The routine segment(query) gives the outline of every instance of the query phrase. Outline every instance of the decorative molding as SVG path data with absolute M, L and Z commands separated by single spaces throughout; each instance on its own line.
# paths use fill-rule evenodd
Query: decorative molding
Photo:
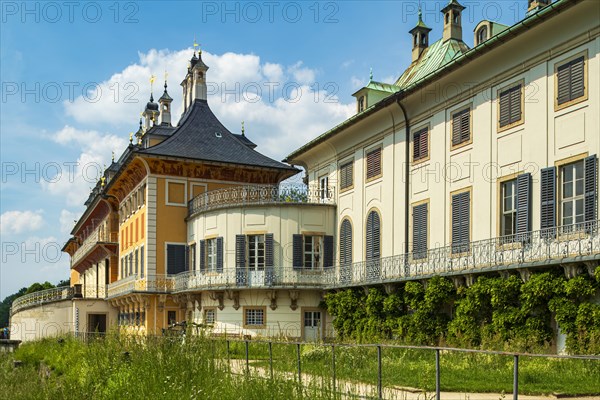
M 297 301 L 299 297 L 299 291 L 297 290 L 289 290 L 289 294 L 291 302 L 290 307 L 294 312 L 298 307 L 297 302 Z
M 269 290 L 268 292 L 267 290 L 267 295 L 271 302 L 270 304 L 270 308 L 273 310 L 276 310 L 278 306 L 277 305 L 277 291 L 275 290 Z

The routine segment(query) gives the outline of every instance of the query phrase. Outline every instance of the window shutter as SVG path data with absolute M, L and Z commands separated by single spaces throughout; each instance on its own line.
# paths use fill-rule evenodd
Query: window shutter
M 274 283 L 274 237 L 272 233 L 267 233 L 269 234 L 265 234 L 265 283 L 268 287 Z
M 236 286 L 245 286 L 247 283 L 246 258 L 246 235 L 236 235 Z
M 550 167 L 541 170 L 541 229 L 552 228 L 556 227 L 556 210 L 555 206 L 556 200 L 556 167 Z
M 216 258 L 216 269 L 218 273 L 222 273 L 223 271 L 223 237 L 217 237 L 216 240 L 217 251 Z
M 427 203 L 413 207 L 413 259 L 422 259 L 427 257 L 427 219 L 428 205 Z
M 293 234 L 293 269 L 302 269 L 303 265 L 303 235 L 299 234 Z
M 371 151 L 367 155 L 367 167 L 366 178 L 369 179 L 377 176 L 381 174 L 381 147 Z
M 530 222 L 530 218 L 531 188 L 531 174 L 526 173 L 518 176 L 516 184 L 517 188 L 516 199 L 516 230 L 519 240 L 525 240 L 525 236 L 531 229 Z
M 584 96 L 585 91 L 584 62 L 584 58 L 583 56 L 570 62 L 570 96 L 569 100 L 573 100 L 580 97 Z
M 500 113 L 499 117 L 500 123 L 500 127 L 502 127 L 510 124 L 510 93 L 507 89 L 507 91 L 501 92 L 499 101 L 500 103 Z
M 199 259 L 200 271 L 202 272 L 206 272 L 206 241 L 204 240 L 200 240 L 199 242 L 200 250 Z
M 452 132 L 452 145 L 455 146 L 467 141 L 470 139 L 470 109 L 467 108 L 453 115 Z
M 350 187 L 353 183 L 353 164 L 354 163 L 350 162 L 341 166 L 339 170 L 340 178 L 339 176 L 340 182 L 340 188 L 343 189 Z
M 428 156 L 428 129 L 426 128 L 421 130 L 414 133 L 413 140 L 413 161 L 419 160 Z
M 333 236 L 324 236 L 323 243 L 324 248 L 323 250 L 324 256 L 323 260 L 324 264 L 324 268 L 329 268 L 333 267 L 334 262 L 333 261 L 334 257 L 333 256 Z
M 597 217 L 597 208 L 596 204 L 597 194 L 597 171 L 598 171 L 596 154 L 586 158 L 584 167 L 585 171 L 585 189 L 584 206 L 584 218 L 586 222 L 596 221 Z
M 380 219 L 378 213 L 373 210 L 368 216 L 367 220 L 366 241 L 366 246 L 367 260 L 374 260 L 379 259 L 381 255 L 380 248 Z
M 470 238 L 470 192 L 461 192 L 463 193 L 456 194 L 452 196 L 452 202 L 451 206 L 452 210 L 452 253 L 459 253 L 468 251 L 468 249 Z
M 340 265 L 344 266 L 352 264 L 352 229 L 351 224 L 349 220 L 345 219 L 342 223 L 340 230 Z
M 413 161 L 420 159 L 420 137 L 419 132 L 415 132 L 413 136 Z
M 521 118 L 521 84 L 511 89 L 510 98 L 510 123 L 518 122 Z
M 142 246 L 140 250 L 140 274 L 142 278 L 144 277 L 145 273 L 144 256 L 145 258 L 144 251 L 144 246 Z
M 167 274 L 172 275 L 177 274 L 182 272 L 186 270 L 187 246 L 183 245 L 167 244 Z M 130 262 L 131 260 L 131 254 L 130 256 Z
M 570 71 L 570 63 L 562 65 L 557 68 L 557 101 L 559 105 L 570 101 L 571 76 Z

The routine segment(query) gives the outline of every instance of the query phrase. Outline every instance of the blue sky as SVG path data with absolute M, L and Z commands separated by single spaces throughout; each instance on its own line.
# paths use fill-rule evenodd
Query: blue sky
M 150 75 L 157 77 L 153 90 L 156 99 L 161 95 L 166 69 L 176 122 L 181 111 L 180 83 L 184 76 L 195 36 L 202 46 L 204 60 L 210 67 L 208 75 L 211 108 L 230 130 L 238 133 L 243 119 L 248 137 L 259 145 L 258 150 L 278 160 L 289 152 L 353 114 L 355 107 L 351 94 L 367 82 L 372 67 L 375 80 L 392 83 L 411 62 L 411 38 L 407 32 L 416 24 L 419 1 L 300 1 L 232 2 L 210 1 L 39 2 L 1 1 L 0 50 L 0 152 L 2 168 L 0 201 L 2 254 L 0 269 L 0 299 L 33 282 L 49 280 L 54 283 L 69 276 L 69 257 L 59 252 L 74 223 L 84 209 L 83 204 L 103 164 L 109 165 L 112 150 L 119 156 L 133 131 L 137 130 L 138 118 L 150 94 Z M 472 47 L 474 26 L 484 18 L 510 25 L 525 17 L 527 0 L 463 1 L 463 40 Z M 442 37 L 442 16 L 439 11 L 447 1 L 422 0 L 423 18 L 432 29 L 430 43 Z

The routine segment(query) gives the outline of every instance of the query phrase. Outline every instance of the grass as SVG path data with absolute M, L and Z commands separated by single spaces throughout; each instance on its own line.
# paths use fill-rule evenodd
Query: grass
M 137 338 L 111 335 L 105 338 L 93 340 L 86 344 L 73 338 L 55 339 L 23 344 L 13 355 L 0 355 L 0 393 L 9 393 L 15 399 L 112 399 L 119 398 L 142 399 L 157 397 L 168 399 L 239 399 L 242 393 L 245 399 L 332 399 L 332 345 L 301 345 L 301 371 L 314 377 L 300 393 L 297 383 L 297 345 L 292 343 L 272 343 L 274 380 L 259 378 L 256 374 L 244 375 L 228 373 L 231 366 L 238 365 L 238 372 L 243 372 L 246 353 L 246 342 L 229 341 L 229 351 L 225 340 L 210 340 L 200 337 L 187 339 L 182 343 L 180 338 Z M 522 394 L 539 395 L 557 393 L 572 395 L 596 395 L 600 393 L 600 361 L 521 357 L 519 367 L 519 387 Z M 443 351 L 441 355 L 441 390 L 465 393 L 479 392 L 512 393 L 512 356 Z M 433 351 L 383 347 L 382 352 L 383 385 L 412 387 L 431 392 L 435 389 L 435 357 Z M 377 349 L 373 347 L 352 347 L 335 345 L 336 380 L 364 382 L 377 387 Z M 252 367 L 262 367 L 264 377 L 270 375 L 269 344 L 252 340 L 248 345 L 248 356 Z M 22 360 L 22 366 L 13 368 L 13 359 Z

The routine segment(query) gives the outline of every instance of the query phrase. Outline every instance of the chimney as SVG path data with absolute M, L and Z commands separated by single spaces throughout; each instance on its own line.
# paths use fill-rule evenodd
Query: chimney
M 421 9 L 419 7 L 419 17 L 417 25 L 412 29 L 408 32 L 413 36 L 412 61 L 413 63 L 417 61 L 421 55 L 428 46 L 428 36 L 431 29 L 423 22 Z
M 449 0 L 448 4 L 440 11 L 444 14 L 444 19 L 443 42 L 452 39 L 462 41 L 462 30 L 461 15 L 465 7 L 459 4 L 457 0 Z

